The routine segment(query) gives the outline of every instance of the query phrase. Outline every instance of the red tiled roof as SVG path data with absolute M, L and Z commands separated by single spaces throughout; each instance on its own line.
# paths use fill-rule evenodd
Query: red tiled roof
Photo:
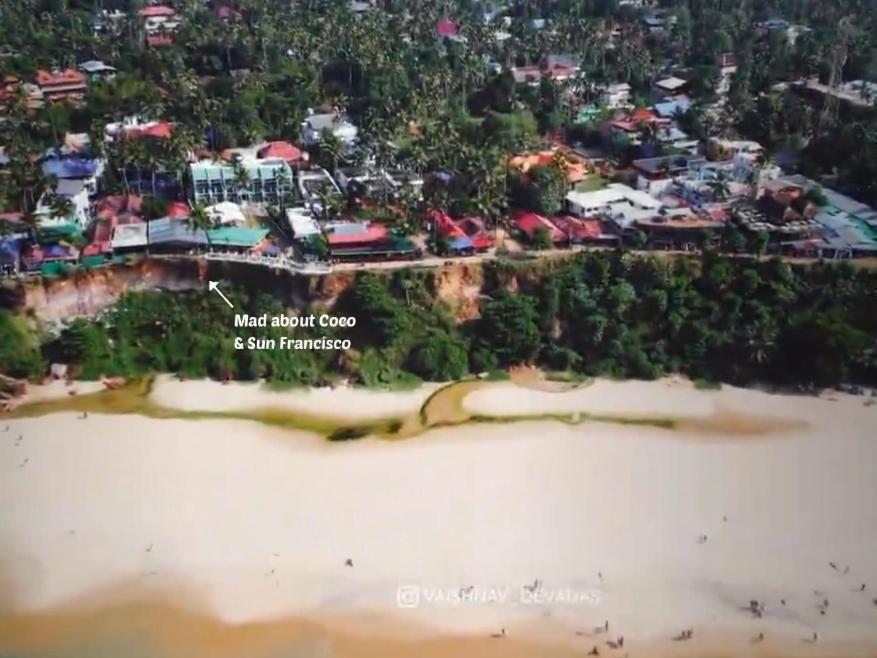
M 52 72 L 45 70 L 37 70 L 36 77 L 37 84 L 41 87 L 63 84 L 85 84 L 85 78 L 84 74 L 72 68 L 68 68 L 63 71 L 57 72 Z
M 555 226 L 571 238 L 580 239 L 593 239 L 598 238 L 602 232 L 600 221 L 593 219 L 583 219 L 567 216 L 560 216 L 551 219 Z
M 143 127 L 132 128 L 126 131 L 126 136 L 131 138 L 148 137 L 163 139 L 169 137 L 173 128 L 172 124 L 165 122 L 160 122 L 155 124 Z
M 301 160 L 303 155 L 302 151 L 295 146 L 285 141 L 273 141 L 261 148 L 258 152 L 259 157 L 266 158 L 279 158 L 289 162 L 293 162 Z
M 553 242 L 563 240 L 565 237 L 563 233 L 546 218 L 533 212 L 523 213 L 516 216 L 514 221 L 519 229 L 532 239 L 539 228 L 547 230 Z
M 459 27 L 455 22 L 448 19 L 442 19 L 437 22 L 436 27 L 436 31 L 439 36 L 446 37 L 456 36 L 459 32 Z
M 176 15 L 176 11 L 171 7 L 163 5 L 158 5 L 154 6 L 143 7 L 139 12 L 142 17 L 170 17 Z
M 148 45 L 153 47 L 158 46 L 172 45 L 173 39 L 172 35 L 168 34 L 151 34 L 146 37 L 146 41 Z
M 104 198 L 99 201 L 97 205 L 97 212 L 98 216 L 105 212 L 111 212 L 114 214 L 124 211 L 139 213 L 142 206 L 142 197 L 135 195 L 112 195 Z
M 189 206 L 183 202 L 175 201 L 169 205 L 166 216 L 175 219 L 181 219 L 189 217 L 191 213 Z
M 443 212 L 434 210 L 429 213 L 430 220 L 435 223 L 438 231 L 442 236 L 450 238 L 465 237 L 464 231 L 456 224 L 450 216 Z
M 375 223 L 371 223 L 365 230 L 354 232 L 330 232 L 326 235 L 329 246 L 339 246 L 343 245 L 373 242 L 377 242 L 388 239 L 389 231 L 385 225 Z

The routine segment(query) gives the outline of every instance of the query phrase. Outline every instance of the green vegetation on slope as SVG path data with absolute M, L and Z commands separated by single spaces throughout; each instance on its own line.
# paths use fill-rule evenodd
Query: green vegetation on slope
M 40 356 L 16 320 L 6 313 L 0 319 L 4 339 L 0 365 L 6 372 L 25 376 L 39 371 L 47 360 L 74 364 L 81 378 L 169 371 L 192 377 L 269 381 L 281 385 L 311 385 L 345 376 L 368 386 L 405 386 L 422 379 L 446 381 L 526 362 L 577 375 L 652 378 L 677 371 L 699 380 L 744 383 L 760 381 L 789 385 L 827 386 L 848 380 L 877 383 L 877 273 L 842 265 L 791 266 L 778 260 L 758 262 L 708 254 L 698 261 L 636 257 L 622 252 L 579 253 L 542 273 L 520 272 L 507 261 L 489 265 L 479 319 L 455 325 L 450 309 L 438 301 L 429 272 L 400 271 L 385 275 L 363 273 L 339 300 L 332 314 L 356 316 L 358 323 L 354 330 L 337 330 L 334 336 L 352 339 L 353 349 L 341 351 L 234 350 L 234 336 L 279 337 L 286 329 L 234 329 L 233 312 L 216 297 L 205 293 L 130 293 L 98 321 L 74 320 L 58 337 L 44 344 Z M 274 315 L 290 312 L 269 295 L 230 290 L 236 311 Z M 295 329 L 297 339 L 319 331 Z

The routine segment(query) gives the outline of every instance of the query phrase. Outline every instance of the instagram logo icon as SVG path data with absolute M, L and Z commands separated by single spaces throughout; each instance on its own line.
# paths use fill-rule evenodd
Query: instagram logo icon
M 403 608 L 414 608 L 418 606 L 420 601 L 420 588 L 415 585 L 401 585 L 397 590 L 396 598 L 398 607 Z

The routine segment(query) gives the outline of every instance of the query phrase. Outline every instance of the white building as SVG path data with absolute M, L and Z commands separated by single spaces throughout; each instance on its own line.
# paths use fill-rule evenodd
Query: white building
M 600 90 L 600 104 L 610 109 L 619 109 L 629 107 L 631 103 L 631 86 L 627 83 L 616 83 L 608 86 Z
M 624 184 L 614 183 L 602 189 L 589 192 L 570 191 L 566 196 L 566 207 L 571 214 L 585 218 L 589 218 L 617 213 L 628 207 L 632 211 L 646 211 L 650 216 L 658 211 L 663 207 L 662 203 L 645 192 L 636 190 Z
M 341 141 L 347 151 L 352 150 L 356 143 L 358 132 L 357 127 L 344 115 L 336 113 L 323 113 L 319 114 L 311 114 L 302 122 L 301 133 L 302 143 L 306 146 L 314 146 L 322 140 L 323 130 L 328 130 Z
M 300 207 L 288 208 L 286 211 L 286 216 L 295 239 L 306 240 L 313 235 L 317 235 L 321 233 L 321 229 L 308 208 Z

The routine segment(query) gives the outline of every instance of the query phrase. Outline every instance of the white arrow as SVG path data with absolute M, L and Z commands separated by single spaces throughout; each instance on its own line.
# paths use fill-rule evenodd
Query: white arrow
M 216 291 L 229 307 L 234 308 L 233 305 L 218 287 L 218 282 L 214 281 L 209 281 L 208 290 L 211 291 Z

